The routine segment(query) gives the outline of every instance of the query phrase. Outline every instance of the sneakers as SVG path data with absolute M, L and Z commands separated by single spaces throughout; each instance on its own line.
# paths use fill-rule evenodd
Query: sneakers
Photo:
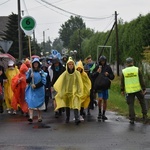
M 10 114 L 12 113 L 11 110 L 7 110 L 7 113 Z
M 59 113 L 57 112 L 55 112 L 55 118 L 59 118 Z
M 75 124 L 78 125 L 81 121 L 79 119 L 75 119 Z
M 130 123 L 132 125 L 134 125 L 134 120 L 130 120 L 129 124 Z
M 39 117 L 38 122 L 42 122 L 42 119 L 40 118 Z
M 97 118 L 98 120 L 99 121 L 100 121 L 102 117 L 100 113 Z
M 33 121 L 34 120 L 30 118 L 28 119 L 29 123 L 32 123 Z
M 80 117 L 79 119 L 72 118 L 74 119 L 72 120 L 76 122 L 75 123 L 77 126 L 80 122 L 81 123 Z
M 83 116 L 80 115 L 79 119 L 80 121 L 84 121 L 84 120 Z
M 98 122 L 99 121 L 102 119 L 104 121 L 109 119 L 104 115 L 99 114 L 97 118 L 98 118 Z
M 16 110 L 14 110 L 13 113 L 15 116 L 17 114 Z
M 102 115 L 102 120 L 108 120 L 108 118 L 104 115 Z
M 143 115 L 143 124 L 144 124 L 148 123 L 148 119 L 147 115 Z

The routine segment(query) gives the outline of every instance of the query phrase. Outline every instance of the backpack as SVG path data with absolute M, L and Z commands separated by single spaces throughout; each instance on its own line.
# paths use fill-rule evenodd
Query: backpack
M 107 77 L 104 75 L 100 73 L 99 74 L 95 80 L 94 84 L 94 88 L 96 91 L 99 90 L 105 90 L 110 88 L 111 82 L 108 77 Z

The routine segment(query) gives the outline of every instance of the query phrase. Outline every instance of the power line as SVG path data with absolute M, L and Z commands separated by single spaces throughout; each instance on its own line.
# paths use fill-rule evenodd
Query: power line
M 65 4 L 76 0 L 70 0 L 66 2 L 63 1 L 65 0 L 60 0 L 52 3 L 55 4 L 53 3 L 58 3 L 62 1 L 64 2 L 62 3 L 60 4 Z
M 70 16 L 68 16 L 57 11 L 51 8 L 50 8 L 47 6 L 41 3 L 37 0 L 34 0 L 37 2 L 51 10 L 55 12 L 64 16 L 68 18 Z
M 109 23 L 108 22 L 108 26 L 107 24 L 105 28 L 103 31 L 104 33 L 105 29 L 106 31 L 108 27 L 113 23 L 114 23 L 114 19 L 115 18 L 111 19 Z
M 8 0 L 0 4 L 1 5 L 2 5 L 10 1 L 11 0 Z
M 23 0 L 24 6 L 27 13 L 28 16 L 29 14 L 29 13 L 27 9 L 25 1 Z
M 62 11 L 70 14 L 73 15 L 77 16 L 88 19 L 106 19 L 112 17 L 112 15 L 107 17 L 97 18 L 99 17 L 92 17 L 84 16 L 77 14 L 71 12 L 63 9 L 52 4 L 44 0 L 40 0 L 43 2 L 53 7 Z

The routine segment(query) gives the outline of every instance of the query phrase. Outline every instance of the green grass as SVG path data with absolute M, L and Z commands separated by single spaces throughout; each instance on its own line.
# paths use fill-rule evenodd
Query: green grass
M 121 115 L 129 117 L 128 116 L 128 106 L 126 102 L 125 96 L 123 96 L 121 95 L 120 86 L 120 77 L 117 77 L 112 81 L 111 88 L 109 91 L 109 94 L 108 109 L 109 110 L 116 112 Z M 137 118 L 141 118 L 142 117 L 141 108 L 138 100 L 136 98 L 135 103 L 135 110 L 136 116 Z M 149 114 L 148 115 L 149 117 Z

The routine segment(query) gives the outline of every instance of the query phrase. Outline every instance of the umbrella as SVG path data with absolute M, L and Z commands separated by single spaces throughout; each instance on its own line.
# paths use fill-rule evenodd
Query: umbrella
M 36 58 L 40 59 L 41 58 L 37 55 L 32 55 L 31 57 L 32 59 Z
M 4 67 L 5 70 L 8 66 L 8 62 L 11 60 L 15 62 L 15 58 L 11 55 L 7 53 L 3 54 L 0 54 L 0 65 Z

